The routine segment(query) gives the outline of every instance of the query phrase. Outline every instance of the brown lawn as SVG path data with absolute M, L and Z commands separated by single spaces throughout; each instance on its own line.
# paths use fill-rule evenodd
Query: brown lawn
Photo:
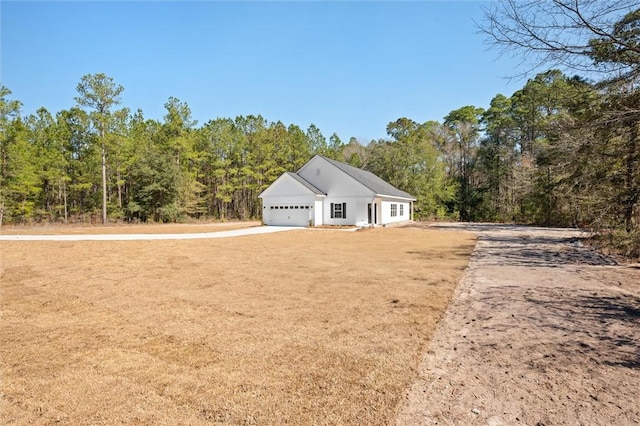
M 470 233 L 430 230 L 416 226 L 351 232 L 328 230 L 307 230 L 227 239 L 105 242 L 0 242 L 1 273 L 0 302 L 0 418 L 3 424 L 208 424 L 387 424 L 393 421 L 408 385 L 414 380 L 422 353 L 461 276 L 476 241 Z

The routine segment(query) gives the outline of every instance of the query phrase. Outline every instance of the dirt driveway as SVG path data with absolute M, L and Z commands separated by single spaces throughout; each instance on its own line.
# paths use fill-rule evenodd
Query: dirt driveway
M 455 225 L 437 225 L 446 228 L 458 227 L 478 233 L 479 241 L 466 274 L 422 361 L 418 380 L 407 393 L 405 404 L 397 418 L 398 425 L 514 425 L 627 425 L 640 424 L 640 269 L 629 266 L 622 266 L 582 245 L 578 231 L 509 226 Z

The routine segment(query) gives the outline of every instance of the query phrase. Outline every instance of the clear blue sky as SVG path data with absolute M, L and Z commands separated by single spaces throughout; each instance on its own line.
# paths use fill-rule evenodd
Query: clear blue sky
M 352 135 L 363 141 L 385 137 L 387 124 L 403 116 L 419 122 L 442 119 L 448 112 L 468 104 L 486 108 L 498 92 L 509 96 L 523 85 L 522 81 L 509 82 L 504 77 L 514 74 L 515 61 L 492 52 L 473 23 L 483 19 L 479 1 L 351 2 L 221 2 L 215 1 L 181 2 L 130 1 L 126 2 L 60 1 L 34 2 L 1 0 L 1 81 L 23 105 L 23 116 L 45 106 L 52 114 L 75 105 L 76 86 L 83 75 L 104 72 L 125 88 L 121 104 L 133 110 L 142 109 L 146 118 L 162 120 L 165 103 L 171 95 L 188 104 L 199 126 L 214 118 L 261 114 L 267 120 L 299 125 L 304 130 L 313 122 L 327 138 L 334 132 L 346 143 Z

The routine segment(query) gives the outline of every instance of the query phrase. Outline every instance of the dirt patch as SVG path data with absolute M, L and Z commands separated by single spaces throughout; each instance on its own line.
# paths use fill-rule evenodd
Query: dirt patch
M 386 424 L 393 422 L 404 391 L 415 378 L 421 356 L 464 271 L 476 239 L 471 233 L 394 228 L 356 232 L 303 230 L 285 233 L 210 240 L 127 241 L 4 242 L 0 243 L 0 416 L 3 424 L 287 424 Z
M 537 425 L 570 424 L 628 425 L 640 423 L 640 409 L 638 387 L 640 380 L 640 270 L 616 262 L 582 245 L 578 231 L 487 225 L 444 225 L 440 227 L 471 230 L 479 234 L 479 241 L 464 279 L 456 291 L 456 295 L 430 345 L 420 368 L 420 379 L 411 387 L 397 421 L 401 425 L 455 424 L 510 425 L 516 424 Z

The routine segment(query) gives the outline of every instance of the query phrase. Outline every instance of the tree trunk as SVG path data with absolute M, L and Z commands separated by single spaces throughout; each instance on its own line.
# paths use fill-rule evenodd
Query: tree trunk
M 636 122 L 631 124 L 632 128 L 630 138 L 629 137 L 627 148 L 625 178 L 625 185 L 626 189 L 624 211 L 624 223 L 627 232 L 631 232 L 633 228 L 633 215 L 635 207 L 639 200 L 640 194 L 640 189 L 635 175 L 639 161 L 638 146 L 639 136 L 638 127 L 640 123 Z
M 119 167 L 117 167 L 117 175 L 116 177 L 117 181 L 118 201 L 118 206 L 121 210 L 122 208 L 122 191 L 121 178 L 120 174 Z
M 102 133 L 103 142 L 102 140 L 102 223 L 107 225 L 107 192 L 106 169 L 106 149 L 104 141 L 104 130 Z
M 66 183 L 63 179 L 63 190 L 64 210 L 64 223 L 66 224 L 68 221 L 68 211 L 67 196 Z

